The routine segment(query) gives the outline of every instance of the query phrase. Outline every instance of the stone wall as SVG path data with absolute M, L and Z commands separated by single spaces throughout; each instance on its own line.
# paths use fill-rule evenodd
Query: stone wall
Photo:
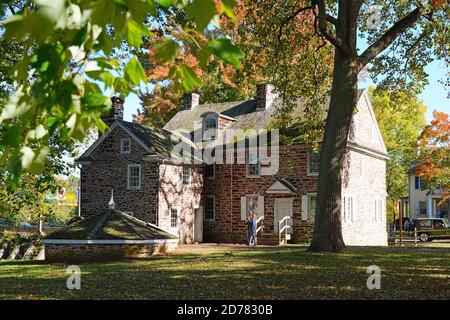
M 159 244 L 80 244 L 45 244 L 45 260 L 48 261 L 68 262 L 75 261 L 94 261 L 117 260 L 128 258 L 143 258 L 172 251 L 177 247 L 177 243 L 163 243 Z
M 93 159 L 90 164 L 83 164 L 81 172 L 81 214 L 84 216 L 101 213 L 108 209 L 108 205 L 111 195 L 111 189 L 114 189 L 114 198 L 116 205 L 116 209 L 127 212 L 132 212 L 137 218 L 147 222 L 155 222 L 157 211 L 157 204 L 158 182 L 159 178 L 158 169 L 158 164 L 141 161 L 146 152 L 135 140 L 131 139 L 131 152 L 128 154 L 120 154 L 120 140 L 131 137 L 121 128 L 117 126 L 91 154 Z M 128 190 L 127 172 L 129 164 L 141 164 L 141 190 Z
M 307 242 L 311 239 L 313 222 L 302 220 L 301 209 L 301 196 L 315 192 L 317 187 L 317 176 L 308 176 L 307 171 L 307 147 L 304 145 L 282 146 L 279 153 L 279 169 L 276 174 L 261 176 L 257 178 L 247 178 L 246 173 L 246 164 L 230 164 L 216 165 L 214 179 L 205 179 L 203 195 L 215 195 L 215 221 L 204 221 L 204 241 L 231 242 L 241 243 L 245 241 L 245 221 L 241 220 L 241 197 L 248 195 L 257 195 L 264 196 L 264 233 L 274 233 L 274 204 L 275 198 L 293 198 L 293 242 Z M 267 194 L 266 190 L 274 183 L 284 177 L 297 188 L 297 194 Z
M 159 180 L 160 187 L 158 195 L 159 202 L 158 211 L 158 226 L 167 231 L 178 236 L 181 243 L 193 243 L 193 237 L 194 210 L 200 206 L 201 196 L 203 185 L 203 177 L 202 168 L 198 166 L 191 166 L 191 183 L 188 185 L 182 185 L 182 175 L 183 165 L 160 164 L 159 170 L 160 182 Z M 178 208 L 178 224 L 176 228 L 171 228 L 171 207 Z
M 386 164 L 385 160 L 379 159 L 353 151 L 349 151 L 346 156 L 346 162 L 342 193 L 342 226 L 344 242 L 348 245 L 379 245 L 383 246 L 387 245 L 386 214 L 386 185 L 385 178 Z M 353 198 L 353 217 L 344 215 L 347 209 L 349 196 Z M 375 210 L 376 201 L 382 201 L 381 206 L 382 213 L 380 219 L 375 216 Z

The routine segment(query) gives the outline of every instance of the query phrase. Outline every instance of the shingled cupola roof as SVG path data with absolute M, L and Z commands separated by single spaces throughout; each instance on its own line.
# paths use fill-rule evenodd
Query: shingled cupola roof
M 77 221 L 63 229 L 52 233 L 47 236 L 44 242 L 48 243 L 52 243 L 56 241 L 67 240 L 94 240 L 119 241 L 123 240 L 128 241 L 158 241 L 162 242 L 176 240 L 176 236 L 169 233 L 152 224 L 143 221 L 123 212 L 116 210 L 108 210 L 106 213 L 93 215 Z

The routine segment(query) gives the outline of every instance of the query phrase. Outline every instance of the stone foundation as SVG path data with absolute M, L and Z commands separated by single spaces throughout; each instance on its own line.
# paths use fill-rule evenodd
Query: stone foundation
M 163 254 L 172 251 L 177 248 L 177 243 L 171 242 L 165 243 L 143 244 L 45 244 L 45 260 L 52 262 L 85 261 L 105 261 L 110 260 L 133 259 L 145 258 L 157 254 Z

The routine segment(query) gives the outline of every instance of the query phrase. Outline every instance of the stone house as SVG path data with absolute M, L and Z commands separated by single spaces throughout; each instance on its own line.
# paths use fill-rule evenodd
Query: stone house
M 181 243 L 209 241 L 241 243 L 245 241 L 245 221 L 251 211 L 258 216 L 259 243 L 277 244 L 284 234 L 283 240 L 298 243 L 310 241 L 313 229 L 318 173 L 318 154 L 304 144 L 279 144 L 273 129 L 262 140 L 263 130 L 272 127 L 275 115 L 282 103 L 270 84 L 257 85 L 257 96 L 252 100 L 200 105 L 200 96 L 194 93 L 184 96 L 184 109 L 174 116 L 163 129 L 148 128 L 136 123 L 123 121 L 123 106 L 119 100 L 114 100 L 111 115 L 104 120 L 110 127 L 76 162 L 81 165 L 81 215 L 90 215 L 106 208 L 110 193 L 113 188 L 117 208 L 144 221 L 150 222 L 177 236 Z M 353 118 L 348 142 L 342 191 L 342 230 L 346 245 L 387 245 L 385 201 L 386 195 L 385 175 L 387 154 L 367 92 L 360 90 L 357 111 Z M 293 112 L 300 116 L 304 110 L 299 102 Z M 176 147 L 189 148 L 188 156 Z M 252 129 L 257 134 L 252 138 L 246 134 Z

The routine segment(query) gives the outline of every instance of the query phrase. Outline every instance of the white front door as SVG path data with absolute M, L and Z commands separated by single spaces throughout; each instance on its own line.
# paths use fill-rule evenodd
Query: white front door
M 199 242 L 199 243 L 203 241 L 203 209 L 204 208 L 201 207 L 194 209 L 194 223 L 193 227 L 194 237 L 194 242 Z
M 287 216 L 291 217 L 292 218 L 288 221 L 288 225 L 292 225 L 293 200 L 292 198 L 276 198 L 274 201 L 274 232 L 278 234 L 279 228 L 279 223 L 283 218 Z M 292 233 L 292 228 L 289 228 L 288 233 Z

